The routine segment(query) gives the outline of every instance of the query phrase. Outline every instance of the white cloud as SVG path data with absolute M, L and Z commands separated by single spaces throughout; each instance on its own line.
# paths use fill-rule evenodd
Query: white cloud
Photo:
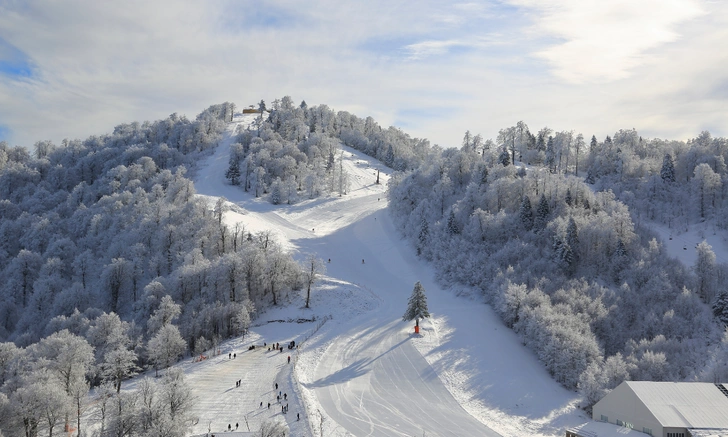
M 513 0 L 510 2 L 525 8 L 533 13 L 534 33 L 557 38 L 559 42 L 537 52 L 536 55 L 546 60 L 550 65 L 555 75 L 571 83 L 600 82 L 622 79 L 628 77 L 634 68 L 648 61 L 652 56 L 650 50 L 677 40 L 680 36 L 677 32 L 677 25 L 702 15 L 704 11 L 697 0 L 565 0 Z

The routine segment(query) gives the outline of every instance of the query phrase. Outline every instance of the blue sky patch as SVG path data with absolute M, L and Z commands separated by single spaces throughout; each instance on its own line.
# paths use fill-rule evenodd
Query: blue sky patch
M 239 7 L 233 7 L 225 11 L 226 12 L 222 19 L 222 25 L 227 30 L 235 32 L 244 32 L 250 29 L 259 29 L 264 28 L 279 29 L 296 27 L 301 24 L 302 17 L 294 15 L 294 12 L 266 5 L 261 5 L 261 7 L 252 7 L 240 4 Z
M 33 76 L 33 69 L 32 62 L 26 54 L 0 37 L 0 75 L 8 76 L 16 78 L 27 78 Z
M 8 141 L 10 136 L 10 130 L 7 126 L 0 124 L 0 141 Z

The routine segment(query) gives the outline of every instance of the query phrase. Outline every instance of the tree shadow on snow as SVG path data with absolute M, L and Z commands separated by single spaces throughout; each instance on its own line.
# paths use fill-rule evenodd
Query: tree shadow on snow
M 304 383 L 303 385 L 309 388 L 318 388 L 337 384 L 349 381 L 363 375 L 370 370 L 364 368 L 369 365 L 371 361 L 363 358 L 325 377 L 311 383 Z
M 337 384 L 349 381 L 363 375 L 369 371 L 366 367 L 373 363 L 380 358 L 409 340 L 409 338 L 405 338 L 374 358 L 362 358 L 347 366 L 325 377 L 311 383 L 303 384 L 305 387 L 316 388 L 323 387 Z

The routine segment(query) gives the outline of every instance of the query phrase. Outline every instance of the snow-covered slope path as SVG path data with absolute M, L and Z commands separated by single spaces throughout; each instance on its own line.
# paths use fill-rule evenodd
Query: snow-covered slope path
M 236 125 L 247 120 L 237 119 L 230 125 L 227 139 L 210 158 L 200 166 L 195 177 L 196 190 L 202 196 L 225 196 L 235 207 L 225 216 L 228 223 L 243 222 L 249 231 L 271 230 L 285 246 L 296 254 L 315 253 L 327 262 L 326 287 L 337 288 L 337 293 L 353 300 L 366 298 L 369 292 L 378 303 L 377 308 L 350 318 L 337 315 L 303 346 L 296 361 L 296 375 L 311 420 L 307 435 L 360 436 L 450 435 L 455 436 L 505 435 L 563 435 L 563 428 L 588 420 L 576 407 L 577 397 L 554 382 L 533 355 L 523 347 L 513 332 L 505 328 L 489 307 L 475 300 L 458 297 L 437 285 L 430 266 L 414 256 L 413 250 L 400 238 L 387 213 L 385 194 L 388 172 L 376 161 L 347 148 L 345 165 L 352 178 L 352 188 L 346 196 L 307 200 L 292 206 L 274 206 L 226 184 L 224 178 L 231 135 Z M 415 281 L 421 281 L 426 290 L 432 318 L 423 323 L 419 337 L 412 334 L 412 324 L 400 321 Z M 373 184 L 377 167 L 382 170 L 382 185 Z M 326 303 L 318 301 L 311 312 L 324 311 Z

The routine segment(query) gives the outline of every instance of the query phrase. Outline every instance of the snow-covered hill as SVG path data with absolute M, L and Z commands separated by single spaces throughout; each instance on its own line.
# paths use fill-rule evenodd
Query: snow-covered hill
M 389 170 L 368 156 L 344 147 L 346 169 L 353 178 L 348 195 L 303 201 L 295 205 L 273 205 L 227 184 L 224 178 L 230 142 L 237 125 L 251 122 L 253 116 L 240 116 L 229 126 L 226 139 L 206 162 L 201 163 L 195 177 L 196 191 L 214 202 L 217 196 L 225 196 L 231 207 L 224 220 L 231 225 L 241 221 L 249 232 L 269 230 L 290 250 L 298 254 L 313 253 L 326 261 L 327 274 L 315 291 L 311 309 L 305 310 L 300 299 L 293 297 L 287 305 L 262 315 L 248 337 L 225 343 L 219 356 L 185 366 L 199 400 L 197 433 L 221 430 L 246 422 L 255 430 L 265 418 L 276 417 L 286 419 L 294 435 L 403 435 L 561 435 L 564 428 L 588 420 L 578 407 L 578 397 L 553 381 L 533 354 L 523 347 L 514 333 L 505 327 L 491 309 L 463 290 L 464 298 L 437 286 L 430 266 L 418 259 L 394 228 L 387 213 L 385 193 Z M 421 335 L 413 335 L 412 324 L 400 321 L 415 281 L 423 282 L 433 318 L 422 323 Z M 281 354 L 263 350 L 247 351 L 248 344 L 292 341 L 304 342 L 287 365 L 288 349 Z M 278 382 L 291 397 L 289 413 L 282 416 L 279 403 L 267 408 L 268 400 L 275 400 L 274 382 Z M 327 315 L 332 317 L 317 329 L 318 323 L 297 323 L 293 320 L 317 318 L 319 324 Z M 294 414 L 306 410 L 299 423 Z M 241 388 L 234 387 L 237 379 L 244 380 Z M 236 353 L 238 358 L 228 359 L 228 353 Z M 377 168 L 381 184 L 375 184 Z M 292 321 L 266 323 L 271 320 Z

